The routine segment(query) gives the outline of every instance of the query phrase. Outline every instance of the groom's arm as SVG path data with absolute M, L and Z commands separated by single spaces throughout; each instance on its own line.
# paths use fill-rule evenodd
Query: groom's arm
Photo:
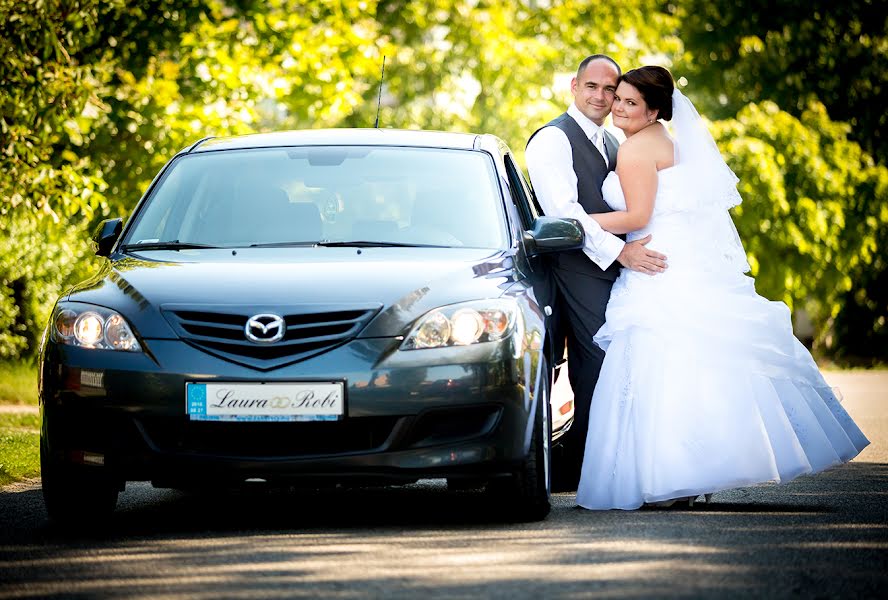
M 525 158 L 534 191 L 544 213 L 548 216 L 577 219 L 581 224 L 585 233 L 585 241 L 583 250 L 587 256 L 601 268 L 606 270 L 623 252 L 625 243 L 613 234 L 607 232 L 593 219 L 589 216 L 578 202 L 577 187 L 577 178 L 573 168 L 572 150 L 566 135 L 556 127 L 545 127 L 536 134 L 527 146 Z

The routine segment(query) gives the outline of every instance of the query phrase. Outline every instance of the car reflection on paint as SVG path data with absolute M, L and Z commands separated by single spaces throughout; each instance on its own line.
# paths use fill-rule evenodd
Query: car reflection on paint
M 571 421 L 569 396 L 551 406 L 553 350 L 547 326 L 545 252 L 578 251 L 583 237 L 576 221 L 541 217 L 508 147 L 495 136 L 394 130 L 318 130 L 202 140 L 173 157 L 157 176 L 124 227 L 121 218 L 102 222 L 94 238 L 103 266 L 95 276 L 64 293 L 55 306 L 41 350 L 41 455 L 44 498 L 51 518 L 60 522 L 95 522 L 109 516 L 126 481 L 142 480 L 172 488 L 228 487 L 258 480 L 274 485 L 323 485 L 352 482 L 389 484 L 444 477 L 454 486 L 481 485 L 518 519 L 541 519 L 549 512 L 551 443 Z

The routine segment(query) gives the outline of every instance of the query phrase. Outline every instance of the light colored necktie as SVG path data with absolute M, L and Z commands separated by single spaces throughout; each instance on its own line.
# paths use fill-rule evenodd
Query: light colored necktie
M 608 158 L 607 151 L 604 140 L 604 130 L 600 127 L 595 133 L 593 137 L 593 142 L 596 147 L 601 154 L 604 159 L 605 164 L 609 166 L 609 162 Z

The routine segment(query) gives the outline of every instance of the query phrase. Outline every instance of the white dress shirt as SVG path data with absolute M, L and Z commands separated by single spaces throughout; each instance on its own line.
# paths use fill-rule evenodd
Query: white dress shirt
M 584 253 L 603 270 L 608 268 L 621 252 L 625 243 L 618 237 L 602 229 L 600 225 L 588 215 L 578 201 L 577 178 L 573 168 L 572 150 L 566 134 L 557 127 L 550 126 L 544 128 L 535 135 L 526 148 L 525 159 L 536 196 L 546 216 L 579 219 L 585 232 Z M 579 111 L 572 102 L 567 112 L 581 127 L 591 141 L 600 128 Z
M 609 161 L 605 144 L 605 135 L 603 127 L 597 127 L 597 130 L 591 139 L 597 149 L 604 159 L 605 163 L 609 166 Z

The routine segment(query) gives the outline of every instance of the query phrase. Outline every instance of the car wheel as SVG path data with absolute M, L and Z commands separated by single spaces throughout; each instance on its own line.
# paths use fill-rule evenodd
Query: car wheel
M 57 525 L 80 528 L 100 525 L 108 520 L 115 508 L 119 491 L 117 483 L 101 473 L 90 472 L 90 468 L 77 468 L 71 465 L 65 464 L 52 456 L 41 441 L 40 448 L 42 491 L 47 512 L 51 521 Z
M 550 511 L 551 483 L 551 407 L 550 403 L 551 373 L 543 357 L 542 374 L 538 396 L 531 441 L 527 457 L 518 470 L 508 479 L 491 481 L 490 491 L 516 521 L 536 521 L 544 519 Z

